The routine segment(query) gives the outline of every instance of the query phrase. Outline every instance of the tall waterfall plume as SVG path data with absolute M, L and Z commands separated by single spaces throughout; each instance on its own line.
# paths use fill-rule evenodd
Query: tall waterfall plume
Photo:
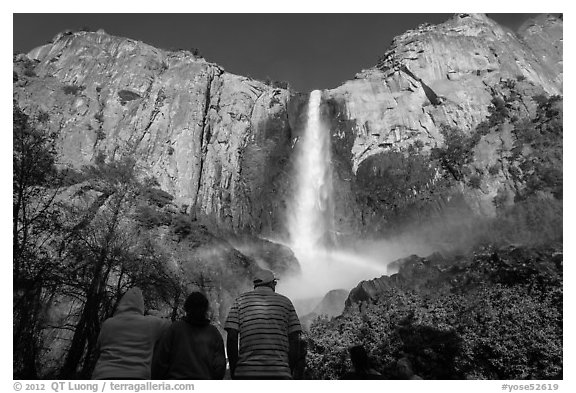
M 322 93 L 318 89 L 311 92 L 308 105 L 306 126 L 302 137 L 298 144 L 296 192 L 289 221 L 290 244 L 296 252 L 309 252 L 333 243 L 334 235 L 334 216 L 330 132 L 322 120 L 320 108 Z
M 305 304 L 333 289 L 351 289 L 363 280 L 381 276 L 385 271 L 387 265 L 377 262 L 382 253 L 376 258 L 364 255 L 356 249 L 345 249 L 339 246 L 335 240 L 335 212 L 331 147 L 331 130 L 322 118 L 322 91 L 315 90 L 311 92 L 308 104 L 305 127 L 296 147 L 295 178 L 295 191 L 289 209 L 287 220 L 289 239 L 288 245 L 293 251 L 301 266 L 301 274 L 281 278 L 278 290 L 293 299 L 301 299 Z M 296 304 L 297 312 L 303 311 Z

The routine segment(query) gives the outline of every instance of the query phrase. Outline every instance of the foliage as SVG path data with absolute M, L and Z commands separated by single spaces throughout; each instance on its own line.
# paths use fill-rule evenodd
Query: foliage
M 139 222 L 145 227 L 150 229 L 156 227 L 164 225 L 168 225 L 171 223 L 171 219 L 170 215 L 159 211 L 155 208 L 150 206 L 145 205 L 141 205 L 136 208 L 136 212 L 135 219 Z
M 143 189 L 142 193 L 142 197 L 148 201 L 149 203 L 161 208 L 166 206 L 166 205 L 171 203 L 174 198 L 171 194 L 159 188 L 155 187 L 148 187 Z
M 46 300 L 43 288 L 48 285 L 53 285 L 55 277 L 58 273 L 58 261 L 52 260 L 46 252 L 45 245 L 51 241 L 59 227 L 60 218 L 58 211 L 54 209 L 54 201 L 59 192 L 60 179 L 55 166 L 56 158 L 55 142 L 57 135 L 41 129 L 42 122 L 36 122 L 23 112 L 15 101 L 13 107 L 13 279 L 14 301 L 13 336 L 14 360 L 14 377 L 35 377 L 37 373 L 37 356 L 42 345 L 41 326 L 43 319 L 43 308 Z
M 186 237 L 192 232 L 192 228 L 190 218 L 185 215 L 180 214 L 173 217 L 172 222 L 174 233 L 178 235 L 181 239 Z
M 121 90 L 117 93 L 123 106 L 126 102 L 141 98 L 142 97 L 138 94 L 132 91 L 128 90 Z
M 479 174 L 475 174 L 471 175 L 468 181 L 468 185 L 472 188 L 476 189 L 480 189 L 481 185 L 481 175 Z
M 286 81 L 274 80 L 267 76 L 263 81 L 263 83 L 274 88 L 276 88 L 288 90 L 290 85 L 289 86 L 289 82 Z
M 60 173 L 54 169 L 55 155 L 49 135 L 31 127 L 28 117 L 15 106 L 14 123 L 14 140 L 18 142 L 14 151 L 14 211 L 21 210 L 21 200 L 37 206 L 53 193 L 48 206 L 27 230 L 34 242 L 23 242 L 23 236 L 15 237 L 14 280 L 14 375 L 20 378 L 32 379 L 40 377 L 69 378 L 89 378 L 97 357 L 96 342 L 102 322 L 113 314 L 122 295 L 128 288 L 137 285 L 143 289 L 147 308 L 158 309 L 173 319 L 177 318 L 183 301 L 190 290 L 203 290 L 218 307 L 214 309 L 215 317 L 221 320 L 221 302 L 246 289 L 242 274 L 249 270 L 253 263 L 226 243 L 210 234 L 207 229 L 192 222 L 188 214 L 176 213 L 172 195 L 162 190 L 155 178 L 142 178 L 134 159 L 126 157 L 119 160 L 99 161 L 94 165 Z M 14 229 L 23 233 L 23 223 L 35 210 L 27 209 L 15 219 Z M 26 198 L 17 197 L 20 189 L 24 190 Z
M 451 126 L 443 125 L 440 131 L 444 138 L 444 146 L 432 148 L 430 155 L 431 159 L 439 161 L 442 168 L 448 173 L 457 181 L 462 181 L 464 177 L 466 166 L 473 161 L 473 147 L 477 144 L 478 140 L 473 136 L 468 136 L 461 130 Z
M 490 175 L 494 176 L 502 170 L 509 173 L 515 185 L 516 194 L 514 198 L 518 201 L 535 194 L 547 193 L 558 199 L 562 199 L 562 98 L 557 96 L 547 97 L 539 94 L 531 99 L 537 104 L 536 113 L 529 117 L 525 115 L 526 107 L 525 100 L 518 91 L 520 83 L 526 83 L 521 78 L 517 81 L 511 80 L 501 81 L 499 93 L 495 91 L 488 109 L 489 115 L 487 119 L 479 124 L 469 135 L 452 126 L 443 126 L 441 132 L 444 137 L 444 146 L 433 148 L 429 157 L 438 162 L 446 175 L 456 181 L 463 182 L 473 188 L 479 188 L 482 181 L 481 172 L 487 170 Z M 510 156 L 504 155 L 500 157 L 500 162 L 491 164 L 486 168 L 477 168 L 474 159 L 474 149 L 482 138 L 491 133 L 499 133 L 503 124 L 512 125 L 514 138 Z
M 548 193 L 557 199 L 562 199 L 563 191 L 562 151 L 563 135 L 561 98 L 557 96 L 547 98 L 537 97 L 533 98 L 538 104 L 536 116 L 529 121 L 516 122 L 514 130 L 515 140 L 512 159 L 519 170 L 511 174 L 516 182 L 520 183 L 524 186 L 515 198 L 519 201 L 538 193 Z
M 97 141 L 104 140 L 106 138 L 106 134 L 102 129 L 98 129 L 96 132 L 96 139 Z
M 501 199 L 496 198 L 494 202 L 498 208 L 498 214 L 496 218 L 490 221 L 489 227 L 485 233 L 490 236 L 490 242 L 506 242 L 524 244 L 545 244 L 555 242 L 561 243 L 563 234 L 563 205 L 561 200 L 551 198 L 543 201 L 539 196 L 533 195 L 515 203 L 510 206 L 503 205 Z M 499 198 L 506 198 L 503 193 Z
M 23 70 L 23 74 L 28 77 L 36 77 L 37 75 L 35 71 L 36 66 L 36 62 L 35 61 L 30 59 L 26 56 L 21 56 L 23 57 L 16 58 L 16 54 L 15 53 L 14 60 L 14 61 L 18 61 L 21 65 Z M 14 78 L 16 82 L 18 74 L 15 71 L 14 74 Z
M 35 71 L 34 70 L 30 68 L 26 68 L 24 71 L 24 75 L 30 77 L 35 77 L 37 76 Z
M 102 111 L 100 111 L 94 114 L 94 118 L 100 123 L 103 123 L 104 121 L 104 116 Z
M 83 91 L 84 89 L 85 91 L 85 86 L 77 85 L 73 84 L 71 85 L 66 85 L 62 87 L 63 92 L 68 95 L 77 95 Z
M 37 117 L 37 121 L 40 123 L 47 123 L 49 120 L 49 114 L 46 112 L 42 110 L 40 110 L 38 115 Z
M 425 286 L 413 289 L 410 279 L 381 291 L 375 301 L 353 304 L 341 316 L 331 320 L 319 318 L 314 322 L 308 335 L 309 345 L 308 366 L 313 379 L 338 379 L 351 367 L 345 350 L 352 345 L 361 344 L 367 349 L 374 367 L 390 379 L 396 378 L 395 361 L 406 356 L 414 366 L 414 371 L 424 379 L 538 379 L 562 378 L 562 290 L 561 267 L 553 249 L 486 248 L 464 258 L 457 257 L 442 264 L 443 274 L 429 280 Z
M 102 321 L 112 314 L 122 294 L 131 286 L 138 285 L 146 291 L 148 306 L 168 305 L 172 309 L 178 309 L 184 290 L 168 258 L 152 239 L 138 234 L 142 226 L 130 218 L 134 210 L 142 215 L 142 209 L 148 208 L 153 214 L 157 214 L 156 209 L 169 203 L 172 197 L 158 188 L 138 181 L 136 163 L 130 158 L 85 167 L 78 171 L 71 170 L 60 172 L 55 169 L 56 152 L 54 148 L 55 135 L 48 134 L 37 128 L 25 114 L 15 104 L 14 109 L 14 184 L 13 191 L 14 213 L 14 376 L 20 378 L 32 379 L 47 374 L 61 378 L 89 377 L 95 361 L 96 340 Z M 160 215 L 164 224 L 170 224 L 172 217 Z M 61 310 L 61 304 L 67 304 L 67 312 Z M 152 204 L 138 206 L 138 201 Z
M 432 185 L 437 169 L 435 165 L 431 165 L 429 160 L 422 155 L 414 154 L 407 156 L 400 152 L 387 152 L 367 158 L 359 168 L 357 174 L 359 192 L 358 197 L 371 207 L 385 209 L 388 213 L 382 212 L 384 216 L 390 216 L 390 212 L 402 210 L 413 203 L 413 197 L 426 194 L 427 189 Z

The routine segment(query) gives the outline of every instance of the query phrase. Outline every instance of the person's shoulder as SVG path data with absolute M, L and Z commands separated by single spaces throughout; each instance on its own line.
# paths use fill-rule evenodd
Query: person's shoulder
M 170 329 L 179 329 L 186 328 L 190 327 L 190 324 L 183 319 L 179 319 L 170 323 Z
M 254 290 L 251 291 L 243 292 L 236 297 L 233 303 L 236 303 L 252 296 L 255 292 Z
M 150 315 L 145 315 L 147 316 L 143 316 L 145 323 L 149 326 L 155 330 L 160 332 L 160 333 L 169 329 L 172 325 L 173 324 L 171 320 Z
M 162 318 L 156 316 L 150 315 L 146 315 L 142 316 L 143 320 L 151 324 L 165 324 L 170 322 L 168 319 Z
M 291 300 L 286 296 L 275 292 L 274 294 L 276 298 L 287 304 L 288 304 L 293 307 L 293 304 Z

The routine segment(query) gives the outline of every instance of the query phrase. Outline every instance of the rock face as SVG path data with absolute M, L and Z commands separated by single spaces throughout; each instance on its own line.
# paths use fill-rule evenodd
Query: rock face
M 345 306 L 348 307 L 355 303 L 375 301 L 384 291 L 393 288 L 409 288 L 415 290 L 425 286 L 427 283 L 435 281 L 440 277 L 441 273 L 439 266 L 445 259 L 439 254 L 434 254 L 426 258 L 422 258 L 416 255 L 414 255 L 392 262 L 392 265 L 399 267 L 398 273 L 369 280 L 360 282 L 356 287 L 351 290 L 345 302 Z
M 305 329 L 309 329 L 314 319 L 319 316 L 334 317 L 340 315 L 344 310 L 345 302 L 348 296 L 349 292 L 348 290 L 341 289 L 337 289 L 328 292 L 314 308 L 311 312 L 305 315 L 300 318 L 301 322 Z
M 51 43 L 14 59 L 14 97 L 29 114 L 49 113 L 48 128 L 60 134 L 59 147 L 62 164 L 74 167 L 136 153 L 145 174 L 156 177 L 162 189 L 174 196 L 174 203 L 198 218 L 212 230 L 228 232 L 273 235 L 277 238 L 285 238 L 285 211 L 291 192 L 291 153 L 302 126 L 306 103 L 304 96 L 228 72 L 186 51 L 169 52 L 129 39 L 115 37 L 99 32 L 60 33 Z M 445 143 L 441 130 L 444 125 L 455 126 L 468 133 L 488 117 L 491 101 L 503 80 L 522 81 L 525 95 L 562 95 L 562 20 L 545 14 L 526 23 L 517 33 L 507 30 L 483 15 L 459 14 L 441 25 L 423 25 L 396 38 L 375 67 L 363 71 L 337 88 L 323 92 L 323 113 L 331 128 L 334 154 L 337 226 L 339 232 L 356 232 L 361 228 L 372 227 L 387 197 L 359 198 L 358 191 L 373 185 L 384 167 L 394 166 L 396 172 L 416 163 L 405 161 L 410 148 L 416 146 L 424 153 Z M 465 199 L 475 213 L 488 214 L 502 177 L 493 177 L 482 191 L 466 190 Z M 505 130 L 504 135 L 484 139 L 476 156 L 492 166 L 499 147 L 510 148 Z M 534 112 L 535 103 L 524 99 L 522 111 Z M 420 194 L 420 187 L 394 191 L 409 195 Z
M 355 79 L 325 93 L 328 97 L 344 104 L 345 117 L 356 121 L 356 135 L 352 147 L 352 168 L 355 173 L 366 158 L 393 147 L 405 147 L 420 139 L 426 147 L 443 142 L 439 131 L 441 124 L 454 125 L 469 131 L 487 117 L 493 88 L 502 80 L 522 77 L 540 87 L 549 95 L 562 94 L 562 20 L 549 16 L 533 20 L 518 35 L 502 27 L 484 15 L 460 14 L 440 25 L 423 25 L 394 39 L 391 47 L 383 56 L 376 67 L 359 72 Z M 552 51 L 547 51 L 545 42 L 552 46 Z
M 414 255 L 393 262 L 399 269 L 398 273 L 361 282 L 351 290 L 346 302 L 346 309 L 355 303 L 368 302 L 375 302 L 390 289 L 396 289 L 435 294 L 442 293 L 450 293 L 456 287 L 461 291 L 488 283 L 506 285 L 526 284 L 552 286 L 562 282 L 562 273 L 563 255 L 560 245 L 541 247 L 507 245 L 509 246 L 479 248 L 468 254 L 445 254 L 435 253 L 425 258 Z
M 358 73 L 355 79 L 344 83 L 339 87 L 325 92 L 327 118 L 331 122 L 338 175 L 335 181 L 335 188 L 341 191 L 337 197 L 336 207 L 340 232 L 352 232 L 367 225 L 374 215 L 378 215 L 378 209 L 366 209 L 366 202 L 358 204 L 358 190 L 369 189 L 387 168 L 398 172 L 419 162 L 408 162 L 413 151 L 427 152 L 446 143 L 441 131 L 446 126 L 456 127 L 469 135 L 490 114 L 489 108 L 495 95 L 500 95 L 503 81 L 518 82 L 522 104 L 520 110 L 524 116 L 534 115 L 535 105 L 530 97 L 540 95 L 562 95 L 562 20 L 550 15 L 544 15 L 529 21 L 516 34 L 502 27 L 484 15 L 460 14 L 440 25 L 423 25 L 396 38 L 376 66 Z M 493 199 L 502 183 L 502 177 L 494 177 L 483 184 L 482 191 L 466 189 L 461 190 L 472 213 L 489 216 L 494 213 Z M 500 135 L 493 135 L 484 139 L 477 149 L 476 159 L 495 166 L 500 160 L 495 151 L 510 151 L 512 143 L 509 128 Z M 400 190 L 409 197 L 422 192 L 419 187 L 408 185 L 408 189 Z M 385 206 L 387 197 L 375 202 Z M 431 173 L 430 181 L 435 182 L 435 176 Z M 367 199 L 379 199 L 373 195 L 369 195 Z M 482 167 L 478 171 L 487 171 L 487 167 Z
M 34 72 L 20 73 L 14 89 L 15 99 L 30 112 L 48 112 L 50 129 L 60 133 L 59 147 L 62 164 L 77 167 L 101 160 L 109 160 L 132 154 L 138 157 L 145 173 L 156 177 L 162 188 L 174 196 L 174 202 L 218 227 L 233 230 L 249 229 L 256 233 L 274 227 L 276 209 L 271 204 L 276 204 L 274 181 L 282 167 L 290 139 L 287 105 L 289 97 L 288 91 L 271 87 L 257 81 L 225 72 L 222 68 L 186 51 L 168 52 L 133 40 L 110 36 L 101 32 L 61 33 L 49 44 L 31 51 L 26 58 L 15 62 L 15 70 L 21 70 L 23 60 Z

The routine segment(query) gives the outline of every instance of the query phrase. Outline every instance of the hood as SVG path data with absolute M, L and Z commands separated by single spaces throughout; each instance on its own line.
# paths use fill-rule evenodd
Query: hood
M 144 315 L 144 300 L 142 292 L 140 288 L 134 287 L 126 292 L 123 296 L 120 301 L 117 309 L 115 315 L 125 312 L 134 311 L 140 314 Z

